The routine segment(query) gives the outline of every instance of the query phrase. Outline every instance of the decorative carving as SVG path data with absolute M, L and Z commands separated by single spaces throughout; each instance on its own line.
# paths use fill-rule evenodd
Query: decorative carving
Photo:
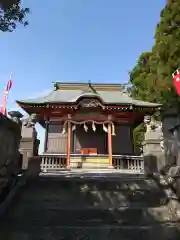
M 96 100 L 84 100 L 80 102 L 80 105 L 84 108 L 90 108 L 93 107 L 91 108 L 98 107 L 99 106 L 99 102 Z
M 80 106 L 83 108 L 95 108 L 99 106 L 103 108 L 104 108 L 102 104 L 97 100 L 93 99 L 85 99 L 81 101 L 80 101 L 78 105 L 77 106 L 77 107 Z
M 58 89 L 58 84 L 56 83 L 54 83 L 54 91 L 57 91 Z

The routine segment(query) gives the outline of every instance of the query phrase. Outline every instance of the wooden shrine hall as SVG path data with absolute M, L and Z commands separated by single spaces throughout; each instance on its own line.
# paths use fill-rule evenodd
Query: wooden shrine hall
M 54 169 L 69 168 L 113 168 L 142 171 L 143 169 L 143 158 L 139 156 L 135 156 L 134 150 L 132 133 L 134 128 L 143 121 L 145 115 L 152 115 L 161 105 L 137 100 L 130 97 L 121 85 L 117 84 L 71 83 L 56 82 L 53 89 L 48 95 L 34 99 L 30 99 L 17 101 L 21 108 L 29 114 L 37 113 L 38 121 L 45 129 L 45 136 L 44 151 L 42 155 L 42 161 L 41 168 L 46 171 Z

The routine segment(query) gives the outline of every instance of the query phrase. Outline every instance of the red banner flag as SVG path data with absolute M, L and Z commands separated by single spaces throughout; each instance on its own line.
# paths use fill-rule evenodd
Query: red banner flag
M 176 89 L 178 95 L 180 96 L 180 70 L 179 69 L 177 70 L 172 74 L 173 78 L 174 85 Z
M 2 102 L 2 106 L 0 107 L 0 111 L 3 115 L 7 116 L 6 104 L 9 91 L 11 89 L 12 85 L 12 76 L 11 74 L 10 79 L 6 85 L 3 93 Z

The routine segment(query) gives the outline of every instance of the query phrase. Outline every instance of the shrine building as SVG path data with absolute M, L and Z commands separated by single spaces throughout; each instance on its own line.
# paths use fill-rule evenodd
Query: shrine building
M 29 114 L 37 114 L 38 121 L 45 129 L 45 134 L 44 151 L 42 155 L 42 161 L 41 168 L 47 170 L 51 169 L 70 168 L 113 168 L 138 170 L 139 171 L 143 169 L 143 159 L 139 156 L 135 156 L 132 133 L 134 128 L 142 122 L 145 115 L 152 115 L 160 106 L 160 104 L 151 103 L 133 99 L 129 95 L 120 84 L 75 83 L 56 82 L 53 89 L 48 95 L 34 99 L 21 100 L 17 101 L 18 105 Z

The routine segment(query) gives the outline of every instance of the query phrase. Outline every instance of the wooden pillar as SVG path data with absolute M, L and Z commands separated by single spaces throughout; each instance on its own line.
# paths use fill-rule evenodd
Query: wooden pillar
M 50 118 L 46 117 L 45 124 L 45 135 L 44 148 L 44 152 L 48 151 L 47 150 L 48 134 L 49 128 L 49 119 Z
M 68 125 L 67 123 L 68 127 L 67 132 L 67 163 L 66 167 L 69 168 L 70 168 L 70 160 L 71 146 L 71 122 L 68 121 Z
M 112 134 L 111 127 L 111 123 L 108 123 L 108 148 L 109 162 L 109 167 L 112 168 Z

